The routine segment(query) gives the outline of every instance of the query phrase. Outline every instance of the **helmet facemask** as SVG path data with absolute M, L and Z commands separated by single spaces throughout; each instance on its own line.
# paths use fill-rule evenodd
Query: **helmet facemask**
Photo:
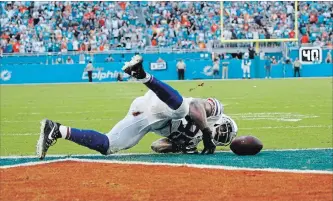
M 230 122 L 224 122 L 226 123 L 218 124 L 214 125 L 213 136 L 213 140 L 216 146 L 228 146 L 236 136 L 237 132 L 233 131 L 233 127 Z

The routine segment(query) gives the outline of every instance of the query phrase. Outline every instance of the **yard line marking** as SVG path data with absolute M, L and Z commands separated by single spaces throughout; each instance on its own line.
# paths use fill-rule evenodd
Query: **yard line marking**
M 259 127 L 243 128 L 239 128 L 239 130 L 247 130 L 264 129 L 291 129 L 308 128 L 332 128 L 332 125 L 307 125 L 303 126 L 273 126 Z
M 304 126 L 275 126 L 257 127 L 251 127 L 239 128 L 239 130 L 250 130 L 267 129 L 293 129 L 310 128 L 332 128 L 332 125 L 308 125 Z M 37 132 L 35 133 L 0 133 L 0 136 L 34 136 L 41 135 Z M 90 120 L 62 120 L 65 121 L 92 121 Z M 106 120 L 110 120 L 112 119 L 108 119 Z
M 115 154 L 108 155 L 94 154 L 48 154 L 47 157 L 52 157 L 56 158 L 69 157 L 67 158 L 76 157 L 103 156 L 106 158 L 116 156 L 133 156 L 138 155 L 136 156 L 149 155 L 153 155 L 151 156 L 158 155 L 162 155 L 158 153 L 117 153 Z M 308 151 L 315 150 L 332 150 L 333 152 L 333 148 L 330 147 L 326 148 L 305 148 L 285 149 L 265 149 L 260 152 L 272 152 L 277 151 L 281 152 L 286 151 L 301 151 L 310 150 Z M 8 156 L 0 156 L 0 159 L 10 159 L 29 158 L 37 158 L 37 156 L 35 155 L 12 155 Z M 218 151 L 215 152 L 219 153 L 232 153 L 232 151 L 230 150 L 222 150 Z
M 31 166 L 44 164 L 48 164 L 58 162 L 64 162 L 69 161 L 82 162 L 97 163 L 118 164 L 135 165 L 158 166 L 184 167 L 204 169 L 216 169 L 232 171 L 248 171 L 271 172 L 291 173 L 295 173 L 320 174 L 333 174 L 333 172 L 332 171 L 310 170 L 288 169 L 266 168 L 249 168 L 229 166 L 211 165 L 186 164 L 172 163 L 149 162 L 131 161 L 111 161 L 105 160 L 85 159 L 69 158 L 67 159 L 63 159 L 48 161 L 29 162 L 29 163 L 13 165 L 3 166 L 0 167 L 1 169 L 5 169 L 26 166 Z

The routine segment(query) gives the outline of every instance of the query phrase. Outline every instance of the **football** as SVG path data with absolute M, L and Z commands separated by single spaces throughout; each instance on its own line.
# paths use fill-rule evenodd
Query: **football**
M 230 148 L 235 154 L 240 155 L 255 155 L 260 152 L 263 147 L 263 145 L 261 141 L 257 138 L 253 136 L 242 136 L 234 139 L 230 145 Z

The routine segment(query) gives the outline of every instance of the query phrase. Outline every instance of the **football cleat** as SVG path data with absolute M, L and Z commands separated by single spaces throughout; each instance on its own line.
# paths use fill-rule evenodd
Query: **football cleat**
M 39 139 L 36 146 L 36 153 L 40 160 L 44 159 L 49 147 L 55 144 L 58 138 L 61 138 L 61 134 L 59 130 L 60 124 L 47 119 L 45 119 L 41 121 L 41 130 Z
M 143 61 L 143 60 L 142 56 L 138 55 L 134 55 L 136 56 L 133 56 L 130 62 L 125 62 L 125 63 L 122 69 L 124 72 L 132 76 L 137 79 L 144 79 L 146 76 L 146 74 L 144 70 L 142 65 Z

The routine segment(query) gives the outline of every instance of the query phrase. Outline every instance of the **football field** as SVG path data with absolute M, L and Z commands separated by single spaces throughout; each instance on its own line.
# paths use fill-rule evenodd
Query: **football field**
M 332 79 L 296 79 L 274 80 L 239 80 L 217 81 L 204 81 L 204 85 L 197 87 L 202 81 L 170 82 L 184 97 L 217 97 L 225 106 L 225 113 L 233 117 L 238 124 L 239 130 L 238 136 L 252 134 L 258 138 L 264 143 L 264 149 L 326 148 L 332 147 Z M 144 94 L 147 90 L 144 85 L 137 83 L 101 83 L 99 84 L 69 84 L 1 86 L 1 122 L 0 126 L 1 146 L 1 155 L 33 155 L 35 151 L 35 146 L 40 130 L 40 120 L 47 118 L 75 128 L 93 129 L 101 132 L 106 133 L 120 120 L 125 116 L 131 103 L 135 98 Z M 50 148 L 49 154 L 86 154 L 95 152 L 72 143 L 60 139 L 55 146 Z M 148 134 L 138 145 L 126 151 L 132 153 L 140 153 L 151 152 L 150 144 L 160 137 L 154 134 Z M 222 148 L 222 150 L 228 150 L 227 146 Z
M 215 97 L 222 101 L 225 106 L 225 113 L 231 116 L 238 123 L 239 131 L 238 135 L 254 135 L 264 143 L 264 151 L 254 156 L 238 156 L 229 151 L 229 147 L 220 147 L 215 155 L 153 154 L 150 148 L 151 143 L 160 137 L 152 133 L 146 135 L 138 145 L 121 153 L 105 157 L 93 151 L 68 141 L 60 139 L 49 150 L 45 160 L 41 161 L 35 156 L 35 147 L 40 131 L 40 121 L 45 117 L 75 128 L 92 129 L 106 133 L 120 120 L 125 116 L 131 103 L 135 98 L 144 94 L 148 90 L 140 83 L 59 84 L 49 85 L 23 85 L 1 86 L 1 121 L 0 128 L 1 150 L 0 164 L 1 186 L 0 200 L 88 200 L 126 200 L 235 200 L 293 200 L 330 200 L 332 196 L 332 153 L 332 78 L 319 79 L 249 80 L 169 82 L 185 97 Z

